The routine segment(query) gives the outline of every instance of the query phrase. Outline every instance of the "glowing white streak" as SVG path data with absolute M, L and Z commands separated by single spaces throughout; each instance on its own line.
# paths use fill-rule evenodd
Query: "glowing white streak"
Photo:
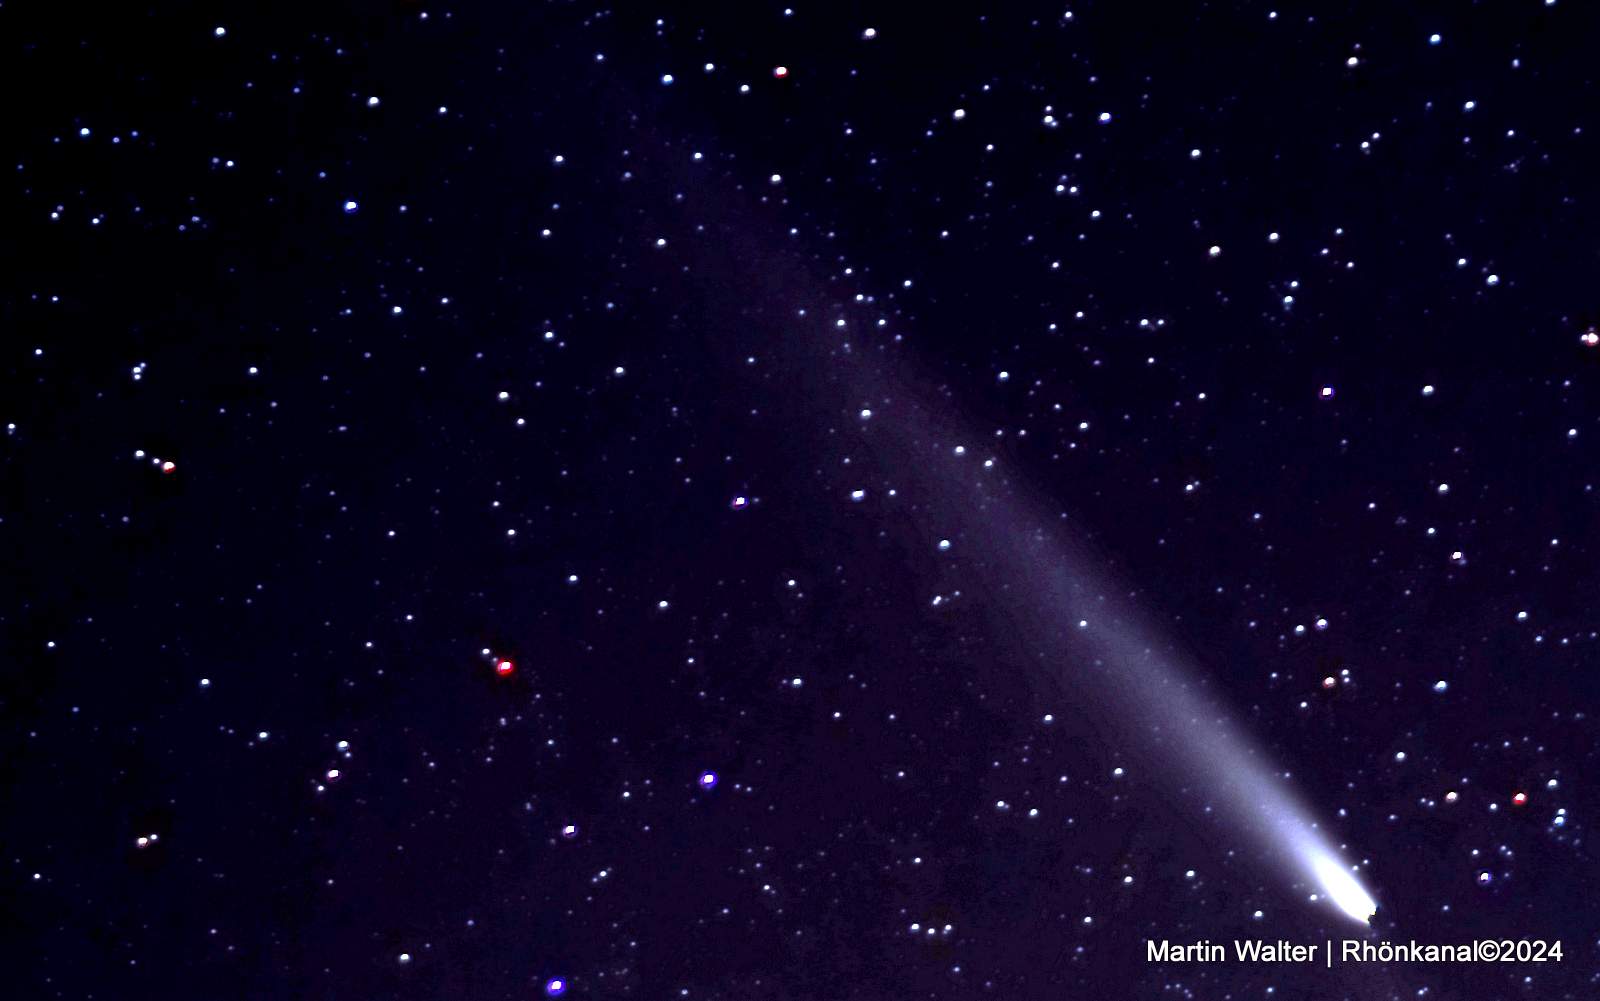
M 1344 914 L 1365 924 L 1377 906 L 1294 795 L 1284 774 L 1263 764 L 1253 742 L 1237 731 L 1214 701 L 1197 690 L 1204 675 L 1185 664 L 1168 637 L 1112 596 L 1118 589 L 1092 570 L 1101 561 L 1052 529 L 1041 528 L 1043 506 L 1026 504 L 1020 484 L 974 480 L 970 463 L 948 447 L 927 443 L 926 434 L 941 425 L 931 409 L 922 410 L 907 428 L 913 449 L 933 447 L 953 465 L 923 465 L 918 468 L 932 494 L 957 501 L 943 516 L 958 518 L 967 535 L 983 542 L 989 568 L 1010 596 L 1016 634 L 1048 660 L 1056 660 L 1042 649 L 1053 635 L 1063 653 L 1060 682 L 1093 704 L 1113 695 L 1119 711 L 1107 718 L 1128 721 L 1137 734 L 1159 746 L 1172 761 L 1171 770 L 1193 775 L 1216 801 L 1217 811 L 1254 836 L 1260 849 L 1318 889 L 1317 898 L 1329 900 Z M 956 441 L 971 437 L 946 426 L 942 429 Z
M 885 498 L 916 493 L 918 518 L 933 538 L 961 536 L 963 549 L 980 555 L 972 567 L 1014 619 L 997 641 L 1055 668 L 1048 698 L 1058 699 L 1063 688 L 1079 695 L 1086 710 L 1114 709 L 1102 716 L 1163 753 L 1188 786 L 1204 790 L 1221 815 L 1252 834 L 1263 851 L 1311 883 L 1345 915 L 1366 922 L 1376 906 L 1294 795 L 1281 772 L 1262 763 L 1252 740 L 1236 732 L 1212 699 L 1200 691 L 1206 674 L 1185 660 L 1156 624 L 1143 622 L 1111 596 L 1119 590 L 1095 571 L 1104 561 L 1072 544 L 1079 532 L 1057 533 L 1060 497 L 1028 499 L 1026 487 L 1007 478 L 1004 464 L 967 458 L 968 447 L 989 438 L 958 418 L 948 388 L 923 392 L 901 373 L 890 342 L 878 342 L 870 352 L 841 317 L 834 327 L 843 339 L 805 337 L 763 341 L 782 352 L 800 391 L 782 401 L 798 414 L 824 415 L 828 423 L 847 413 L 864 446 L 881 459 L 878 475 L 907 489 L 884 491 Z M 825 284 L 792 270 L 791 260 L 763 253 L 764 244 L 729 245 L 728 267 L 777 300 L 811 300 Z M 730 327 L 743 326 L 748 314 L 730 307 L 723 318 Z M 742 218 L 731 216 L 726 230 L 738 232 Z M 712 301 L 727 298 L 720 286 Z
M 1254 834 L 1262 848 L 1318 887 L 1322 896 L 1352 919 L 1366 923 L 1376 911 L 1376 904 L 1292 793 L 1285 778 L 1263 766 L 1254 747 L 1194 690 L 1182 671 L 1158 658 L 1147 644 L 1154 632 L 1124 617 L 1114 617 L 1102 625 L 1104 635 L 1088 637 L 1091 646 L 1136 720 L 1170 746 L 1167 751 L 1209 782 L 1233 820 Z M 1076 607 L 1067 616 L 1077 622 Z M 1106 603 L 1098 602 L 1103 617 Z
M 1293 795 L 1285 777 L 1265 767 L 1253 745 L 1232 726 L 1210 700 L 1197 693 L 1191 675 L 1155 652 L 1160 632 L 1114 604 L 1104 592 L 1094 592 L 1092 613 L 1085 600 L 1095 586 L 1087 574 L 1070 574 L 1067 568 L 1087 566 L 1087 560 L 1063 544 L 1047 545 L 1050 569 L 1042 597 L 1061 601 L 1066 620 L 1076 623 L 1096 614 L 1099 619 L 1087 630 L 1076 630 L 1073 639 L 1083 641 L 1131 716 L 1168 749 L 1169 754 L 1210 784 L 1233 820 L 1255 835 L 1262 849 L 1320 888 L 1320 894 L 1353 920 L 1367 923 L 1377 906 Z

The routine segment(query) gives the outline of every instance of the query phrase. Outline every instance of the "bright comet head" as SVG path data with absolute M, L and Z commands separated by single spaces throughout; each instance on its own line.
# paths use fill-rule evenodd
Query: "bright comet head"
M 1363 923 L 1368 923 L 1376 911 L 1377 904 L 1347 869 L 1335 858 L 1322 851 L 1313 851 L 1309 860 L 1316 877 L 1326 894 L 1340 910 L 1352 918 Z

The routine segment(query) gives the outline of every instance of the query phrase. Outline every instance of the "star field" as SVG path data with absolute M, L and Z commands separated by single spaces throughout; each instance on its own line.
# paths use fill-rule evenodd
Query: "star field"
M 3 884 L 16 998 L 1184 998 L 1592 998 L 1600 980 L 1596 860 L 1586 837 L 1600 737 L 1595 555 L 1600 497 L 1600 160 L 1595 8 L 1578 0 L 1406 5 L 458 5 L 396 0 L 338 5 L 0 6 L 0 64 L 7 86 L 0 399 Z M 1380 906 L 1369 933 L 1257 849 L 1185 736 L 1128 708 L 1177 700 L 1100 655 L 1115 642 L 1141 647 L 1312 816 Z M 1147 962 L 1145 941 L 1359 938 L 1399 941 L 1560 940 L 1560 962 L 1317 965 Z

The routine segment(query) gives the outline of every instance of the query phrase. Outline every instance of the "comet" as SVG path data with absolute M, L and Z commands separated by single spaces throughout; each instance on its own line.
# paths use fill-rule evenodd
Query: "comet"
M 917 485 L 917 494 L 931 501 L 918 512 L 936 539 L 959 531 L 970 549 L 980 552 L 989 591 L 1007 596 L 999 611 L 1010 620 L 1006 633 L 1038 659 L 1045 675 L 1099 717 L 1114 723 L 1182 788 L 1199 794 L 1209 814 L 1253 840 L 1261 857 L 1275 861 L 1296 884 L 1313 886 L 1312 900 L 1366 925 L 1378 907 L 1280 767 L 1273 766 L 1255 738 L 1236 724 L 1225 703 L 1210 692 L 1203 658 L 1185 653 L 1126 586 L 1112 577 L 1079 532 L 1063 525 L 1066 515 L 1048 516 L 1050 498 L 1031 495 L 1028 485 L 997 470 L 997 460 L 970 453 L 965 443 L 981 441 L 940 401 L 918 406 L 915 394 L 901 384 L 896 393 L 860 393 L 863 398 L 896 399 L 896 406 L 875 409 L 869 435 L 885 468 Z
M 888 319 L 859 331 L 846 315 L 829 311 L 816 335 L 753 340 L 801 391 L 773 403 L 788 416 L 784 433 L 803 435 L 806 426 L 821 429 L 830 469 L 848 468 L 850 479 L 827 484 L 837 504 L 869 516 L 896 508 L 926 536 L 933 552 L 958 551 L 943 542 L 959 538 L 964 572 L 991 600 L 982 604 L 998 618 L 995 642 L 1029 663 L 1027 677 L 1048 701 L 1069 697 L 1088 714 L 1117 728 L 1121 745 L 1141 755 L 1224 829 L 1252 842 L 1260 859 L 1280 867 L 1293 886 L 1313 886 L 1313 900 L 1363 924 L 1376 913 L 1376 903 L 1259 738 L 1237 724 L 1226 700 L 1214 690 L 1204 654 L 1185 651 L 1159 614 L 1159 593 L 1145 593 L 1107 571 L 1107 560 L 1091 546 L 1092 532 L 1062 512 L 1071 499 L 1038 487 L 1010 457 L 1025 454 L 1035 440 L 979 427 L 963 416 L 953 388 L 916 371 L 916 361 L 899 350 L 901 338 L 877 335 Z M 815 301 L 827 285 L 790 257 L 767 250 L 783 241 L 737 240 L 724 247 L 723 266 L 775 300 Z M 728 233 L 742 233 L 747 214 L 731 211 L 720 222 Z M 742 305 L 725 316 L 729 326 L 742 329 L 748 317 Z M 752 351 L 718 352 L 753 362 Z M 937 594 L 927 607 L 941 609 L 949 603 Z M 1011 373 L 1002 371 L 998 381 L 1011 385 Z M 723 299 L 720 284 L 710 302 Z
M 1168 760 L 1166 771 L 1184 776 L 1185 784 L 1202 791 L 1219 816 L 1253 838 L 1264 857 L 1274 860 L 1294 878 L 1316 888 L 1310 899 L 1330 904 L 1349 919 L 1367 925 L 1378 907 L 1281 770 L 1266 766 L 1266 753 L 1230 719 L 1225 708 L 1199 693 L 1202 670 L 1176 656 L 1157 653 L 1161 646 L 1171 647 L 1150 624 L 1138 621 L 1130 610 L 1108 613 L 1109 596 L 1097 595 L 1098 620 L 1078 619 L 1077 640 L 1101 670 L 1085 676 L 1077 673 L 1085 697 L 1108 700 L 1137 731 L 1150 735 L 1160 746 L 1153 749 Z M 1068 613 L 1069 618 L 1087 614 L 1078 603 Z
M 1200 790 L 1217 815 L 1252 837 L 1265 858 L 1273 859 L 1294 878 L 1317 888 L 1311 899 L 1330 904 L 1348 918 L 1366 925 L 1378 907 L 1281 770 L 1267 765 L 1268 756 L 1251 736 L 1233 722 L 1225 706 L 1203 693 L 1204 668 L 1176 650 L 1174 642 L 1131 607 L 1120 607 L 1102 574 L 1092 571 L 1088 556 L 1063 540 L 1048 541 L 1035 532 L 1024 549 L 1046 550 L 1047 579 L 1053 578 L 1040 597 L 1063 604 L 1066 619 L 1074 624 L 1068 635 L 1073 662 L 1086 658 L 1094 670 L 1063 674 L 1085 699 L 1108 704 L 1138 734 L 1148 735 L 1157 758 L 1166 758 L 1164 771 L 1182 776 L 1186 785 Z

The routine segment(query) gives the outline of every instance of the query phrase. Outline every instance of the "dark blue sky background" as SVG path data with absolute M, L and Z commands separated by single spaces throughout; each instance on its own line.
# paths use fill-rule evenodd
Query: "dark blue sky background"
M 1593 8 L 1576 0 L 1471 4 L 1147 5 L 704 6 L 179 4 L 86 10 L 24 1 L 0 8 L 0 76 L 10 94 L 0 248 L 0 553 L 0 810 L 7 819 L 0 887 L 17 998 L 525 998 L 561 977 L 571 996 L 771 999 L 1296 997 L 1585 998 L 1594 992 L 1596 861 L 1586 843 L 1596 745 L 1595 519 L 1600 242 Z M 1350 930 L 1208 807 L 1207 778 L 1130 730 L 1025 607 L 1029 584 L 967 536 L 915 441 L 886 434 L 912 401 L 969 436 L 972 476 L 1093 553 L 1093 576 L 1166 630 L 1154 640 L 1235 718 L 1341 844 L 1381 903 L 1377 934 L 1397 940 L 1561 939 L 1562 963 L 1318 968 L 1147 965 L 1144 938 L 1322 940 Z

